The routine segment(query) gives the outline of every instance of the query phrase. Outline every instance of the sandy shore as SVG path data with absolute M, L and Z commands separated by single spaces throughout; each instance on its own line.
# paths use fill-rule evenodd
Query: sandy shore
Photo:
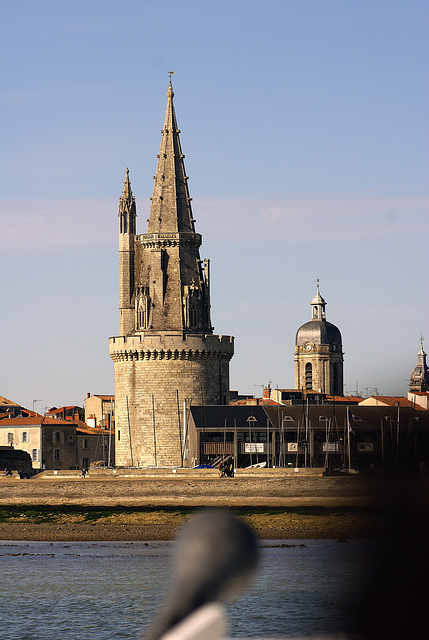
M 212 474 L 205 477 L 188 474 L 181 477 L 172 477 L 171 473 L 157 476 L 138 476 L 129 478 L 101 477 L 94 473 L 82 480 L 77 473 L 62 477 L 42 477 L 26 480 L 0 478 L 0 540 L 117 541 L 171 540 L 183 523 L 201 509 L 214 507 L 229 508 L 251 525 L 259 539 L 304 539 L 327 538 L 341 539 L 384 536 L 388 530 L 385 506 L 386 493 L 395 496 L 395 504 L 401 499 L 398 490 L 386 492 L 384 484 L 355 477 L 314 477 L 260 474 L 251 477 L 238 475 L 232 479 L 221 479 Z M 407 508 L 413 507 L 407 491 Z

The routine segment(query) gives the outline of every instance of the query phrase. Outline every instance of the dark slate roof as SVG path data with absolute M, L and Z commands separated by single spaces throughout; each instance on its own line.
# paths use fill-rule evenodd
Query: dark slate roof
M 279 428 L 285 418 L 284 425 L 296 428 L 299 420 L 300 425 L 304 425 L 304 414 L 308 415 L 311 426 L 315 428 L 324 428 L 326 422 L 325 417 L 332 422 L 334 417 L 337 426 L 340 431 L 345 429 L 347 418 L 347 406 L 330 404 L 310 405 L 304 408 L 300 406 L 283 406 L 279 409 L 272 407 L 266 407 L 265 410 L 275 428 Z M 391 424 L 396 426 L 396 422 L 398 414 L 398 407 L 388 406 L 369 406 L 351 405 L 348 410 L 351 428 L 355 431 L 363 429 L 380 429 L 382 422 L 385 428 L 390 428 Z M 400 407 L 399 416 L 401 428 L 410 428 L 418 426 L 429 429 L 429 411 L 407 407 Z M 288 416 L 293 420 L 287 420 Z
M 312 320 L 306 323 L 299 328 L 296 335 L 296 345 L 301 345 L 307 342 L 312 342 L 317 345 L 328 345 L 336 342 L 340 344 L 342 343 L 341 334 L 338 328 L 328 321 L 318 319 L 316 320 Z
M 253 429 L 262 429 L 266 427 L 268 418 L 274 428 L 278 429 L 283 423 L 285 428 L 290 427 L 297 428 L 299 422 L 300 428 L 305 426 L 305 414 L 313 428 L 324 429 L 327 424 L 326 418 L 341 432 L 345 430 L 347 418 L 347 406 L 330 404 L 304 406 L 298 405 L 270 406 L 234 406 L 228 405 L 192 406 L 190 410 L 196 429 L 216 430 L 225 428 L 230 429 L 236 427 L 240 429 L 248 429 L 249 425 L 247 421 L 250 415 L 257 419 L 253 424 Z M 395 428 L 398 412 L 398 407 L 382 406 L 358 406 L 354 405 L 349 407 L 349 415 L 351 428 L 356 433 L 361 430 L 374 429 L 379 430 L 382 424 L 386 429 Z M 411 430 L 415 427 L 429 429 L 429 411 L 407 407 L 401 407 L 399 412 L 401 428 Z
M 210 405 L 208 406 L 192 406 L 190 410 L 195 424 L 197 428 L 215 429 L 224 428 L 226 423 L 227 428 L 234 428 L 235 426 L 241 428 L 248 428 L 248 424 L 247 419 L 252 416 L 256 418 L 255 427 L 266 428 L 267 416 L 263 406 L 255 405 L 246 406 L 228 405 Z

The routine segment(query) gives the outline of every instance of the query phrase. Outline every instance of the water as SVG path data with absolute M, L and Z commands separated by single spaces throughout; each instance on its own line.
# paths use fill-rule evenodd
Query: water
M 90 543 L 0 542 L 0 562 L 2 586 L 0 599 L 1 640 L 69 640 L 77 638 L 81 640 L 135 640 L 149 624 L 170 584 L 174 542 Z M 288 541 L 262 541 L 260 568 L 252 585 L 242 597 L 228 606 L 232 637 L 306 635 L 349 632 L 346 611 L 363 579 L 362 570 L 369 549 L 366 541 L 350 541 L 343 544 L 328 540 Z

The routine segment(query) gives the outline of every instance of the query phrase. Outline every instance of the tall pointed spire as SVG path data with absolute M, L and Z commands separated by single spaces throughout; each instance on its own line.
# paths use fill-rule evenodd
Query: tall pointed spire
M 145 323 L 136 322 L 135 330 L 140 331 L 174 331 L 194 333 L 213 333 L 210 317 L 209 260 L 205 260 L 203 265 L 199 254 L 202 238 L 195 230 L 187 181 L 173 101 L 174 92 L 170 81 L 167 96 L 167 105 L 157 166 L 147 233 L 141 236 L 136 261 L 136 286 L 144 297 L 140 305 L 148 309 Z
M 173 102 L 174 92 L 170 81 L 167 94 L 168 98 L 162 137 L 155 178 L 148 228 L 148 233 L 162 233 L 195 232 L 185 169 L 179 134 Z

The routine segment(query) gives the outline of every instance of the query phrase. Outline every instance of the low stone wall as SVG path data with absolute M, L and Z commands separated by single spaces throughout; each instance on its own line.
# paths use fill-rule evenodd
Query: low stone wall
M 171 479 L 176 477 L 189 478 L 216 478 L 220 475 L 218 469 L 198 469 L 176 468 L 119 468 L 115 469 L 101 468 L 90 469 L 89 477 L 104 479 L 133 478 L 137 479 L 154 478 L 160 478 Z M 301 477 L 322 477 L 324 470 L 323 468 L 279 468 L 261 468 L 237 469 L 235 473 L 235 477 L 240 478 L 252 478 L 256 479 L 289 477 L 298 475 Z M 37 475 L 37 479 L 81 478 L 81 470 L 48 470 Z

